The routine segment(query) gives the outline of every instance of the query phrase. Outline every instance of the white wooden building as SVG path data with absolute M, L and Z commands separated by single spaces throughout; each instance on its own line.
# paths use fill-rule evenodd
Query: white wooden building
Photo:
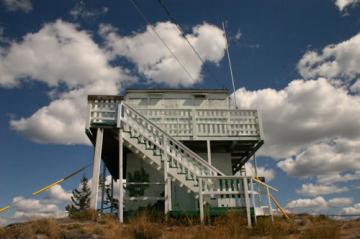
M 105 165 L 114 179 L 118 180 L 120 193 L 118 198 L 119 220 L 123 222 L 125 213 L 160 201 L 164 203 L 164 213 L 197 211 L 202 221 L 204 217 L 204 205 L 210 209 L 233 208 L 243 209 L 247 216 L 249 225 L 255 222 L 258 215 L 272 215 L 270 196 L 270 190 L 276 190 L 259 180 L 259 178 L 247 175 L 244 166 L 263 144 L 261 120 L 257 109 L 236 109 L 232 104 L 227 90 L 219 89 L 214 90 L 198 89 L 128 89 L 123 96 L 107 96 L 93 95 L 88 97 L 88 118 L 86 132 L 94 147 L 94 159 L 91 207 L 98 208 L 98 189 L 101 161 Z M 133 175 L 142 170 L 146 173 L 146 182 L 131 181 Z M 130 195 L 131 187 L 136 189 L 140 185 L 148 185 L 141 190 L 141 195 Z

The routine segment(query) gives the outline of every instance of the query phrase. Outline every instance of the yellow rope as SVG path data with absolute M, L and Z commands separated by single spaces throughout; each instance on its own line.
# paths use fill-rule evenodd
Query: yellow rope
M 61 179 L 55 182 L 40 189 L 32 193 L 33 197 L 34 196 L 49 189 L 54 186 L 64 181 L 64 178 Z
M 8 205 L 2 208 L 0 208 L 0 213 L 5 211 L 9 209 L 10 207 L 11 209 L 11 205 Z

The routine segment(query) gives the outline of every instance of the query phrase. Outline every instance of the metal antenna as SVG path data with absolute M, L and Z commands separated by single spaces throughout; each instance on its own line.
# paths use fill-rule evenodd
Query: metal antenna
M 229 68 L 231 76 L 232 84 L 233 88 L 233 92 L 234 98 L 235 108 L 239 108 L 237 107 L 236 92 L 234 80 L 233 74 L 231 61 L 228 48 L 228 42 L 226 33 L 225 26 L 224 22 L 222 22 L 222 25 L 225 37 L 226 43 L 227 59 L 228 57 Z

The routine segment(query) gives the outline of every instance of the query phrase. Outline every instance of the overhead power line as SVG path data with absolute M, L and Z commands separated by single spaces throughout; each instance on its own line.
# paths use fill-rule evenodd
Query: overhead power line
M 197 57 L 201 62 L 203 65 L 205 69 L 206 66 L 205 61 L 200 54 L 193 45 L 188 39 L 185 34 L 180 25 L 172 15 L 169 10 L 166 6 L 163 0 L 158 0 L 158 2 L 161 6 L 165 12 L 168 18 L 176 27 L 181 36 L 182 36 L 190 47 Z M 223 86 L 224 86 L 223 82 L 221 82 L 212 76 L 211 79 L 212 77 L 215 81 L 215 82 L 220 84 Z
M 129 0 L 129 1 L 134 7 L 139 14 L 150 28 L 153 32 L 159 39 L 162 43 L 167 49 L 185 72 L 188 76 L 191 81 L 194 82 L 194 80 L 190 73 L 186 68 L 185 66 L 179 59 L 176 55 L 171 49 L 168 45 L 162 38 L 160 35 L 152 25 L 151 23 L 139 7 L 135 1 L 136 0 Z
M 48 190 L 54 186 L 76 175 L 86 169 L 92 165 L 92 163 L 89 164 L 84 166 L 68 175 L 55 182 L 50 184 L 46 186 L 41 188 L 42 189 L 37 190 L 29 195 L 13 202 L 1 208 L 0 209 L 0 213 L 4 212 L 13 207 L 20 202 L 25 200 L 32 196 L 35 196 L 43 192 Z

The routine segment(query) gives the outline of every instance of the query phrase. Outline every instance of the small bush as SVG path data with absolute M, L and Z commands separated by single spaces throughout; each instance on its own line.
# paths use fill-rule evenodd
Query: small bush
M 84 209 L 86 210 L 76 211 L 72 212 L 69 216 L 71 219 L 82 221 L 96 221 L 98 218 L 98 214 L 96 210 L 90 209 Z

